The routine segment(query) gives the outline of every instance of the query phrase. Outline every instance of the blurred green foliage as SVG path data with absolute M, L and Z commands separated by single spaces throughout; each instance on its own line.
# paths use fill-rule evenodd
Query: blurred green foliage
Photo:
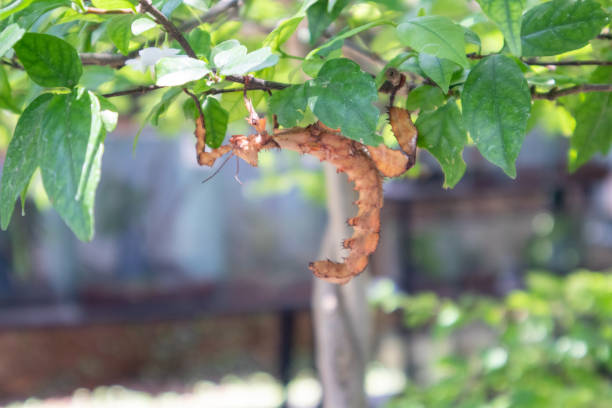
M 453 344 L 461 335 L 468 347 L 447 347 L 448 351 L 427 358 L 434 363 L 426 379 L 411 379 L 403 394 L 388 404 L 386 408 L 488 407 L 554 408 L 609 407 L 612 400 L 612 275 L 581 270 L 565 277 L 561 277 L 541 272 L 532 272 L 527 276 L 524 289 L 513 291 L 502 299 L 474 296 L 464 296 L 457 300 L 443 299 L 432 293 L 409 295 L 398 293 L 391 281 L 383 281 L 374 288 L 371 300 L 385 311 L 401 313 L 405 325 L 411 332 L 424 335 L 431 342 Z

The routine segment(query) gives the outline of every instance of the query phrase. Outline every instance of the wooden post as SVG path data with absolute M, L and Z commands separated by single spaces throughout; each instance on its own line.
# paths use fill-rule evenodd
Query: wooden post
M 366 286 L 368 279 L 367 270 L 347 284 L 341 286 L 325 282 L 315 278 L 313 288 L 312 304 L 315 335 L 316 359 L 319 376 L 323 389 L 323 408 L 367 408 L 368 405 L 364 387 L 365 370 L 368 359 L 370 333 L 370 316 L 366 296 Z M 328 224 L 321 248 L 320 259 L 341 260 L 345 252 L 341 244 L 342 240 L 350 235 L 351 231 L 346 222 L 350 215 L 356 212 L 356 207 L 351 203 L 356 199 L 356 195 L 344 174 L 337 174 L 334 167 L 326 163 L 325 168 L 328 215 Z

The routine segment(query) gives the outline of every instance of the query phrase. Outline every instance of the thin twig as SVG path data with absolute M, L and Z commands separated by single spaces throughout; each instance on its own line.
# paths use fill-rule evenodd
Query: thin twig
M 112 9 L 110 10 L 102 9 L 94 7 L 85 7 L 84 9 L 84 13 L 89 14 L 97 14 L 101 15 L 112 14 L 135 14 L 134 10 L 128 8 L 124 9 Z
M 190 96 L 194 102 L 199 113 L 199 115 L 202 121 L 203 125 L 205 125 L 205 119 L 201 104 L 197 96 L 191 92 L 186 88 L 183 88 L 183 92 Z
M 189 57 L 197 59 L 197 55 L 191 46 L 178 28 L 159 10 L 151 4 L 149 0 L 139 0 L 139 4 L 141 5 L 143 11 L 150 13 L 158 24 L 159 24 L 178 42 Z
M 137 56 L 137 52 L 133 52 L 126 56 L 120 54 L 100 53 L 81 53 L 79 54 L 81 61 L 83 65 L 90 65 L 109 66 L 115 68 L 119 68 L 123 67 L 128 59 L 133 58 Z
M 288 87 L 292 84 L 283 83 L 272 81 L 265 80 L 257 78 L 250 76 L 241 76 L 229 75 L 224 78 L 228 81 L 245 84 L 247 81 L 249 89 L 263 89 L 261 90 L 273 89 L 280 90 Z
M 591 92 L 612 92 L 612 84 L 583 84 L 581 85 L 577 85 L 569 88 L 561 89 L 554 88 L 547 92 L 537 93 L 539 92 L 532 92 L 532 99 L 539 99 L 554 100 L 561 97 L 569 95 L 578 93 Z
M 143 86 L 131 89 L 104 94 L 102 96 L 106 98 L 110 98 L 114 97 L 130 95 L 141 95 L 164 87 L 153 85 Z

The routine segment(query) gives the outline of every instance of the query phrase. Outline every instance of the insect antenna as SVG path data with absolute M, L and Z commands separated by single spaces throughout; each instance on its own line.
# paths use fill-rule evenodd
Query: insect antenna
M 233 155 L 234 154 L 230 154 L 215 171 L 208 177 L 201 182 L 203 184 L 207 182 L 217 175 L 220 171 L 226 164 L 231 158 Z

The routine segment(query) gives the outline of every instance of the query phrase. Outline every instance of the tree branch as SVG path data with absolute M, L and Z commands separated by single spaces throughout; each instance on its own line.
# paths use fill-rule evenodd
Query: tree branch
M 115 68 L 119 68 L 123 67 L 128 59 L 133 58 L 139 54 L 137 52 L 133 52 L 126 56 L 120 54 L 100 53 L 81 53 L 79 54 L 81 61 L 83 65 L 104 65 L 109 66 Z
M 265 80 L 257 78 L 250 76 L 241 76 L 229 75 L 225 77 L 225 80 L 238 83 L 247 84 L 248 82 L 247 88 L 250 90 L 255 90 L 259 89 L 264 90 L 270 90 L 274 89 L 279 90 L 289 87 L 292 84 L 283 83 L 272 81 Z
M 143 11 L 150 13 L 158 24 L 159 24 L 178 42 L 189 57 L 197 59 L 197 55 L 191 46 L 185 38 L 181 32 L 164 14 L 151 4 L 149 0 L 139 0 L 139 4 L 141 5 Z
M 588 92 L 612 92 L 612 84 L 583 84 L 575 86 L 569 88 L 561 89 L 554 88 L 547 92 L 537 93 L 539 92 L 532 91 L 532 99 L 539 99 L 554 100 L 558 98 L 572 94 Z
M 164 87 L 153 85 L 143 86 L 131 89 L 104 94 L 102 96 L 106 98 L 110 98 L 115 97 L 129 95 L 141 95 Z

